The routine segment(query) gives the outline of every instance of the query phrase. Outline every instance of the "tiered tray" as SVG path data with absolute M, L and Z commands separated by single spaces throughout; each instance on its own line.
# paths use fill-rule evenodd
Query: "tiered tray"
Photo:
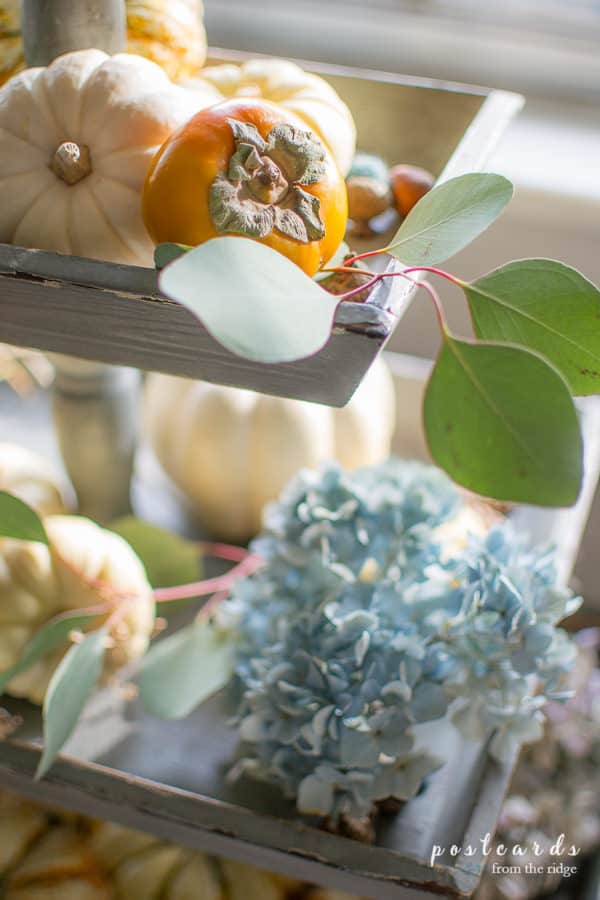
M 323 832 L 296 817 L 291 806 L 274 791 L 251 782 L 232 786 L 225 777 L 234 756 L 238 736 L 227 724 L 229 709 L 223 694 L 206 703 L 184 722 L 164 723 L 145 716 L 140 709 L 107 692 L 97 696 L 67 750 L 43 782 L 32 781 L 39 756 L 40 712 L 24 702 L 11 702 L 7 708 L 24 717 L 24 726 L 15 739 L 0 744 L 0 784 L 45 801 L 140 828 L 180 843 L 379 900 L 415 900 L 424 896 L 465 897 L 475 891 L 484 861 L 481 856 L 448 856 L 433 868 L 428 864 L 433 845 L 481 846 L 481 838 L 494 828 L 512 768 L 491 761 L 484 747 L 462 740 L 450 726 L 426 726 L 420 740 L 434 742 L 445 754 L 449 762 L 429 780 L 426 789 L 395 816 L 382 819 L 374 847 Z M 586 444 L 586 479 L 579 503 L 572 509 L 556 511 L 518 507 L 510 517 L 538 541 L 559 541 L 561 578 L 567 579 L 574 561 L 600 469 L 600 404 L 593 399 L 581 405 Z M 395 439 L 395 451 L 413 456 L 423 452 L 419 410 L 427 362 L 389 355 L 397 386 L 399 425 Z M 136 486 L 137 512 L 161 524 L 190 532 L 190 521 L 160 475 L 146 450 L 142 455 Z M 20 402 L 0 392 L 0 422 L 4 422 L 3 435 L 51 452 L 53 444 L 48 412 L 42 397 Z
M 187 310 L 160 296 L 155 270 L 92 261 L 0 244 L 0 342 L 59 352 L 98 361 L 155 370 L 340 406 L 347 402 L 410 302 L 413 289 L 400 279 L 390 279 L 376 287 L 366 303 L 346 303 L 340 307 L 331 338 L 324 348 L 312 358 L 284 365 L 267 366 L 241 359 L 222 348 Z M 309 64 L 305 66 L 323 75 L 349 104 L 357 122 L 359 148 L 381 154 L 390 162 L 408 162 L 426 167 L 442 179 L 481 169 L 508 123 L 522 105 L 522 98 L 514 94 L 378 73 Z M 214 49 L 211 61 L 245 59 L 244 55 Z M 393 261 L 379 260 L 381 266 L 394 265 Z

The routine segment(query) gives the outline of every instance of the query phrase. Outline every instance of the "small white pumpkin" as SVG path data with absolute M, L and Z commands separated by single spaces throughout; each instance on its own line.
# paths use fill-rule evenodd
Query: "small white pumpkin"
M 356 129 L 352 115 L 348 107 L 335 91 L 323 78 L 305 71 L 297 64 L 284 59 L 256 58 L 239 65 L 226 64 L 204 68 L 197 79 L 190 82 L 191 86 L 201 88 L 207 82 L 217 88 L 223 97 L 260 97 L 275 103 L 298 116 L 328 145 L 342 173 L 346 174 L 354 158 L 356 143 Z
M 0 442 L 0 489 L 14 494 L 34 508 L 42 516 L 66 512 L 68 491 L 64 478 L 60 474 L 45 458 L 27 448 L 12 443 Z
M 142 563 L 128 544 L 119 536 L 98 526 L 90 520 L 73 516 L 49 516 L 43 520 L 51 545 L 4 538 L 0 539 L 0 671 L 13 666 L 35 633 L 57 614 L 98 605 L 107 599 L 109 590 L 127 604 L 122 616 L 111 630 L 114 645 L 106 654 L 105 667 L 107 674 L 140 657 L 146 650 L 154 623 L 154 599 Z M 55 667 L 68 648 L 64 646 L 40 659 L 9 682 L 6 692 L 41 704 Z
M 198 110 L 219 100 L 216 90 L 206 83 L 203 90 L 193 92 L 173 84 L 159 66 L 136 55 L 118 54 L 112 57 L 92 48 L 63 55 L 46 68 L 32 68 L 15 75 L 0 90 L 0 242 L 144 266 L 152 265 L 153 245 L 146 232 L 141 213 L 141 190 L 151 159 L 168 135 Z
M 151 444 L 164 469 L 187 496 L 211 533 L 232 541 L 247 539 L 260 529 L 264 504 L 276 499 L 287 482 L 300 468 L 316 466 L 325 460 L 336 459 L 347 469 L 383 461 L 389 454 L 395 418 L 394 390 L 391 376 L 384 362 L 377 360 L 346 408 L 336 409 L 303 401 L 267 396 L 241 389 L 226 387 L 159 374 L 149 375 L 145 396 L 145 428 Z

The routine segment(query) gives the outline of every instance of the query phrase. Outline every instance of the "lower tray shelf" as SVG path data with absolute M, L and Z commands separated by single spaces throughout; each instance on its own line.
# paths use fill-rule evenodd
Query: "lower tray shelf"
M 40 754 L 41 720 L 39 710 L 25 702 L 9 701 L 7 710 L 24 718 L 17 736 L 0 744 L 0 785 L 46 802 L 144 830 L 182 844 L 281 872 L 300 879 L 379 900 L 415 900 L 424 896 L 469 897 L 475 890 L 485 861 L 480 845 L 485 834 L 493 832 L 513 767 L 491 761 L 484 746 L 464 741 L 449 724 L 437 723 L 421 729 L 420 738 L 443 748 L 447 763 L 429 779 L 424 790 L 396 815 L 380 818 L 376 843 L 372 847 L 322 831 L 295 816 L 293 808 L 274 791 L 250 781 L 232 785 L 225 776 L 235 757 L 237 734 L 227 723 L 229 714 L 226 694 L 218 695 L 182 722 L 162 722 L 144 715 L 137 703 L 128 703 L 110 690 L 96 695 L 65 753 L 41 782 L 32 780 Z M 518 527 L 528 531 L 534 540 L 558 542 L 561 579 L 568 579 L 579 545 L 600 470 L 600 404 L 591 399 L 580 406 L 586 445 L 585 483 L 578 505 L 568 510 L 542 510 L 520 507 L 510 513 Z M 419 405 L 427 364 L 404 358 L 390 359 L 399 390 L 399 429 L 395 451 L 418 454 Z M 35 400 L 31 416 L 12 416 L 0 393 L 0 419 L 9 425 L 7 437 L 45 450 L 51 440 L 45 403 Z M 152 467 L 141 467 L 137 510 L 163 525 L 175 526 L 176 505 L 162 493 L 158 502 Z M 463 848 L 456 857 L 449 854 L 432 867 L 429 863 L 433 846 Z M 465 855 L 466 847 L 475 847 L 477 855 Z
M 292 806 L 275 791 L 250 781 L 231 786 L 225 775 L 235 755 L 238 734 L 226 724 L 229 712 L 224 695 L 215 697 L 182 722 L 166 723 L 149 718 L 133 706 L 117 701 L 112 691 L 97 695 L 63 757 L 40 783 L 32 780 L 39 757 L 41 726 L 39 710 L 24 702 L 9 702 L 8 711 L 24 717 L 18 738 L 0 746 L 0 784 L 42 801 L 135 827 L 191 847 L 274 870 L 308 881 L 383 900 L 423 896 L 423 892 L 449 897 L 469 895 L 477 884 L 483 859 L 459 857 L 433 868 L 428 865 L 433 846 L 480 845 L 480 836 L 493 829 L 512 768 L 492 762 L 483 746 L 461 740 L 451 726 L 428 728 L 428 735 L 443 747 L 449 762 L 430 779 L 423 792 L 394 816 L 381 818 L 376 845 L 370 846 L 322 831 L 296 817 Z

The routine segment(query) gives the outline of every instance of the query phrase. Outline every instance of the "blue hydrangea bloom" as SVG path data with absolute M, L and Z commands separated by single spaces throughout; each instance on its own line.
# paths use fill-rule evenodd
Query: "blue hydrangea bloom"
M 267 514 L 265 530 L 251 548 L 266 561 L 261 571 L 237 585 L 223 615 L 240 622 L 236 670 L 244 690 L 238 718 L 244 754 L 236 769 L 277 784 L 296 801 L 301 812 L 360 818 L 369 814 L 375 801 L 390 797 L 405 800 L 417 793 L 427 773 L 439 766 L 441 761 L 414 749 L 414 725 L 443 718 L 452 704 L 454 722 L 469 736 L 480 739 L 494 732 L 492 749 L 500 758 L 509 755 L 520 741 L 538 736 L 545 697 L 559 695 L 561 677 L 575 656 L 569 638 L 554 625 L 579 605 L 569 592 L 556 587 L 551 552 L 533 549 L 506 524 L 493 529 L 485 539 L 469 538 L 465 551 L 449 558 L 438 533 L 439 526 L 455 517 L 464 501 L 447 477 L 434 467 L 392 460 L 348 474 L 335 466 L 301 473 Z

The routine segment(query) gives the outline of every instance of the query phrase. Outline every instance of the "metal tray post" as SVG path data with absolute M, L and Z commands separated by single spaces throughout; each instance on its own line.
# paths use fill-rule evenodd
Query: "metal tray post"
M 55 427 L 64 462 L 78 497 L 80 511 L 104 522 L 129 510 L 129 495 L 136 443 L 135 413 L 139 388 L 139 374 L 133 370 L 82 361 L 54 354 L 52 360 L 56 370 L 56 379 L 53 391 L 53 407 Z M 29 66 L 47 65 L 60 54 L 73 50 L 94 47 L 112 54 L 123 50 L 125 45 L 125 7 L 122 0 L 22 0 L 22 26 L 26 61 Z

